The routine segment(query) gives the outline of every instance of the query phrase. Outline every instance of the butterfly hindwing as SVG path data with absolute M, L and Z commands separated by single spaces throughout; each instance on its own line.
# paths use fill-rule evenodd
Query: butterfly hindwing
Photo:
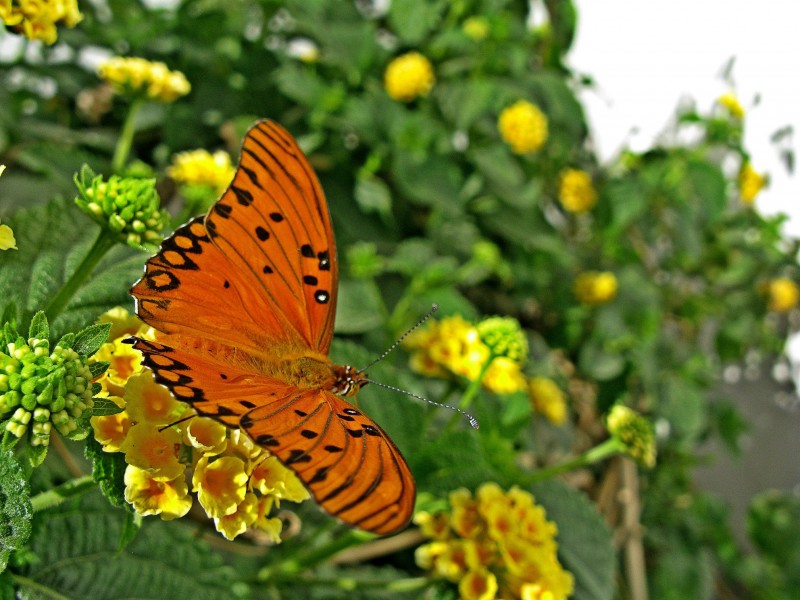
M 177 398 L 191 405 L 199 414 L 213 418 L 230 427 L 241 427 L 256 444 L 266 449 L 295 473 L 323 509 L 348 524 L 379 534 L 393 533 L 407 525 L 413 512 L 415 489 L 413 478 L 400 452 L 383 430 L 359 409 L 331 392 L 320 390 L 301 390 L 265 376 L 254 375 L 240 368 L 158 342 L 136 339 L 133 346 L 143 352 L 145 365 L 152 369 L 157 381 L 171 389 Z

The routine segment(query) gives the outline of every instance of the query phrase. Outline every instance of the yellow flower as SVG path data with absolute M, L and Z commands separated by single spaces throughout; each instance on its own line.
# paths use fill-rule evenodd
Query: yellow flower
M 95 433 L 95 438 L 102 446 L 104 452 L 119 452 L 124 441 L 130 429 L 131 425 L 130 417 L 126 411 L 121 412 L 113 415 L 99 416 L 94 416 L 89 419 Z
M 800 290 L 795 282 L 787 278 L 777 278 L 770 281 L 767 286 L 768 304 L 768 308 L 773 311 L 781 313 L 786 313 L 796 307 L 800 298 Z
M 524 154 L 539 150 L 544 144 L 548 137 L 548 120 L 539 107 L 525 100 L 521 100 L 504 109 L 500 114 L 498 121 L 498 126 L 502 139 L 511 146 L 513 153 Z
M 745 111 L 735 94 L 729 92 L 720 96 L 717 101 L 720 105 L 727 109 L 730 114 L 735 118 L 740 120 L 744 118 L 745 114 Z
M 218 422 L 206 417 L 194 417 L 187 422 L 184 429 L 184 436 L 188 445 L 203 453 L 206 457 L 218 455 L 226 449 L 228 443 L 227 436 L 227 428 Z
M 256 495 L 252 493 L 247 493 L 244 498 L 235 508 L 234 512 L 223 516 L 214 518 L 216 528 L 226 539 L 231 540 L 243 533 L 251 526 L 255 523 L 258 517 L 258 511 L 259 501 Z
M 198 493 L 198 499 L 206 513 L 214 519 L 235 513 L 239 504 L 244 500 L 248 478 L 243 461 L 236 457 L 224 456 L 210 463 L 208 457 L 202 457 L 195 467 L 193 478 L 193 491 Z
M 461 598 L 535 598 L 539 600 L 564 600 L 573 592 L 574 582 L 572 576 L 557 562 L 556 524 L 547 520 L 544 509 L 536 504 L 532 494 L 518 488 L 505 491 L 493 482 L 481 485 L 474 496 L 466 490 L 456 490 L 450 494 L 451 511 L 421 517 L 421 533 L 435 540 L 419 547 L 415 553 L 416 564 L 440 577 L 459 584 Z M 449 522 L 449 531 L 441 531 Z M 553 595 L 544 596 L 544 590 Z M 437 524 L 432 529 L 426 525 Z
M 158 515 L 164 520 L 170 520 L 184 516 L 191 509 L 192 502 L 185 479 L 182 474 L 174 479 L 165 481 L 156 479 L 147 471 L 128 464 L 124 475 L 125 489 L 125 498 L 140 515 Z
M 420 96 L 424 96 L 429 93 L 435 82 L 435 77 L 432 65 L 428 59 L 418 52 L 413 51 L 393 59 L 387 67 L 384 76 L 384 85 L 389 96 L 396 100 L 409 102 Z
M 281 542 L 281 535 L 283 524 L 280 518 L 268 518 L 268 515 L 272 508 L 272 502 L 271 498 L 263 497 L 259 499 L 257 520 L 254 522 L 254 526 L 261 530 L 266 536 L 269 542 L 277 544 Z
M 91 357 L 94 361 L 110 363 L 108 369 L 98 381 L 102 387 L 109 395 L 123 397 L 125 393 L 125 385 L 130 377 L 142 371 L 142 355 L 129 344 L 124 343 L 123 338 L 118 338 L 113 341 L 105 344 Z
M 182 72 L 176 71 L 170 71 L 165 64 L 158 62 L 153 62 L 140 58 L 113 57 L 100 65 L 98 71 L 99 76 L 112 85 L 116 93 L 128 96 L 142 96 L 148 99 L 165 102 L 170 102 L 189 93 L 191 87 Z
M 567 406 L 564 394 L 555 382 L 548 378 L 536 376 L 530 379 L 528 383 L 528 389 L 532 404 L 535 411 L 541 414 L 554 425 L 561 425 L 566 421 L 567 413 Z
M 212 188 L 217 192 L 222 192 L 230 183 L 235 173 L 235 168 L 232 164 L 229 153 L 220 150 L 212 154 L 205 150 L 199 149 L 197 150 L 178 153 L 173 157 L 172 164 L 167 170 L 167 174 L 173 179 L 178 182 L 190 185 L 204 185 Z
M 602 272 L 590 271 L 579 274 L 574 283 L 573 290 L 578 300 L 583 304 L 590 306 L 594 306 L 604 304 L 614 299 L 616 295 L 618 287 L 617 279 L 613 273 L 606 271 Z
M 280 500 L 287 500 L 293 502 L 302 502 L 310 497 L 308 492 L 294 473 L 289 469 L 285 467 L 273 456 L 268 456 L 254 467 L 250 477 L 250 488 L 259 490 L 264 497 L 272 497 L 278 504 Z
M 489 25 L 487 19 L 484 17 L 477 16 L 468 18 L 464 23 L 462 27 L 465 34 L 474 41 L 481 41 L 486 38 L 489 32 Z
M 120 450 L 125 453 L 126 462 L 149 472 L 154 479 L 161 481 L 171 481 L 184 474 L 184 465 L 179 462 L 178 455 L 180 447 L 180 435 L 173 427 L 162 431 L 150 423 L 137 423 L 132 426 L 120 446 Z
M 751 205 L 759 193 L 766 185 L 768 181 L 767 177 L 763 174 L 757 172 L 752 166 L 750 162 L 746 162 L 743 166 L 739 174 L 739 184 L 741 200 L 747 205 Z
M 560 176 L 559 193 L 559 199 L 565 210 L 571 213 L 579 214 L 588 211 L 596 204 L 597 198 L 597 194 L 592 182 L 591 177 L 588 172 L 578 169 L 565 169 Z
M 102 314 L 97 320 L 98 323 L 110 323 L 111 327 L 108 337 L 109 340 L 114 340 L 132 335 L 143 335 L 149 328 L 146 324 L 139 319 L 136 315 L 132 315 L 125 308 L 119 307 L 115 307 Z M 151 334 L 147 339 L 153 339 Z
M 0 250 L 18 249 L 16 245 L 16 241 L 13 230 L 9 226 L 4 224 L 0 224 Z
M 459 587 L 460 596 L 462 600 L 493 600 L 498 590 L 497 579 L 495 575 L 484 569 L 471 570 L 460 580 Z
M 510 394 L 521 391 L 526 390 L 526 381 L 518 362 L 506 357 L 498 357 L 493 360 L 486 372 L 482 381 L 482 385 L 489 391 L 499 394 Z
M 146 422 L 158 426 L 171 424 L 180 418 L 181 414 L 187 409 L 187 405 L 176 400 L 168 389 L 155 381 L 152 371 L 148 369 L 141 373 L 133 375 L 127 380 L 124 397 L 127 411 L 136 423 Z
M 518 321 L 510 317 L 490 317 L 483 320 L 476 326 L 481 340 L 490 350 L 494 356 L 505 357 L 521 364 L 527 359 L 528 345 L 527 339 Z
M 645 467 L 652 468 L 656 462 L 656 455 L 655 436 L 652 424 L 646 418 L 627 406 L 618 404 L 613 406 L 606 418 L 606 422 L 609 433 L 622 445 L 625 452 L 632 458 Z
M 51 45 L 57 40 L 58 33 L 56 25 L 61 24 L 71 28 L 75 26 L 83 17 L 78 8 L 76 0 L 13 0 L 0 0 L 0 20 L 7 26 L 33 40 L 40 40 Z

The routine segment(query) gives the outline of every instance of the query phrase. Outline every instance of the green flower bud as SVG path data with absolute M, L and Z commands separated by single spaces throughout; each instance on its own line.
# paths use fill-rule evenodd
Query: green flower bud
M 37 407 L 33 412 L 33 420 L 37 422 L 45 422 L 49 420 L 51 412 L 47 408 Z
M 656 460 L 655 436 L 653 427 L 650 421 L 627 406 L 620 404 L 613 406 L 606 419 L 607 427 L 610 434 L 622 444 L 626 453 L 644 467 L 652 468 L 655 464 Z
M 490 317 L 479 323 L 477 327 L 481 340 L 490 350 L 495 357 L 502 356 L 523 364 L 527 358 L 528 350 L 527 340 L 517 320 L 509 317 Z

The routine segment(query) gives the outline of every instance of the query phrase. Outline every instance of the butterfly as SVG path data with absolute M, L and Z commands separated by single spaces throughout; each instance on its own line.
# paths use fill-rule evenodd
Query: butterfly
M 131 288 L 138 316 L 158 331 L 157 341 L 135 338 L 133 342 L 157 380 L 199 413 L 234 429 L 242 428 L 256 444 L 268 450 L 297 475 L 324 510 L 353 527 L 384 535 L 403 529 L 412 517 L 416 488 L 411 472 L 396 445 L 377 424 L 348 400 L 366 383 L 366 376 L 352 367 L 334 364 L 328 356 L 333 336 L 338 284 L 338 268 L 334 234 L 326 200 L 315 173 L 290 133 L 275 123 L 264 119 L 251 127 L 244 138 L 238 169 L 228 189 L 204 216 L 192 219 L 163 242 L 159 252 L 146 262 L 144 275 Z

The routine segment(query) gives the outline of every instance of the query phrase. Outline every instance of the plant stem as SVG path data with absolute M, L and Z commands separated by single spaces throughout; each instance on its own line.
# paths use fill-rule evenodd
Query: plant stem
M 372 534 L 356 531 L 350 531 L 328 543 L 290 560 L 283 561 L 272 567 L 266 567 L 257 574 L 257 581 L 269 581 L 286 578 L 294 579 L 295 575 L 308 568 L 315 566 L 341 551 L 347 548 L 374 538 Z
M 559 474 L 590 465 L 605 459 L 624 450 L 623 445 L 615 438 L 610 438 L 596 446 L 590 449 L 586 452 L 574 458 L 557 465 L 540 469 L 530 474 L 524 478 L 525 483 L 532 483 L 549 479 Z
M 81 285 L 92 272 L 100 260 L 117 241 L 116 237 L 110 232 L 105 229 L 101 228 L 96 240 L 80 264 L 49 303 L 45 310 L 48 321 L 52 323 L 55 318 L 60 314 Z
M 128 158 L 133 142 L 136 117 L 143 102 L 140 98 L 132 101 L 119 137 L 116 146 L 112 161 L 112 170 L 113 174 L 120 174 L 124 168 Z
M 32 507 L 34 512 L 55 506 L 70 497 L 81 494 L 95 487 L 96 484 L 91 475 L 87 475 L 82 477 L 74 479 L 54 488 L 41 493 L 31 498 Z
M 491 364 L 496 357 L 492 352 L 482 366 L 478 376 L 470 382 L 459 403 L 459 408 L 464 411 L 468 411 L 474 398 L 481 387 L 482 381 Z M 460 413 L 455 413 L 447 424 L 445 430 L 451 430 L 454 425 L 462 416 Z

